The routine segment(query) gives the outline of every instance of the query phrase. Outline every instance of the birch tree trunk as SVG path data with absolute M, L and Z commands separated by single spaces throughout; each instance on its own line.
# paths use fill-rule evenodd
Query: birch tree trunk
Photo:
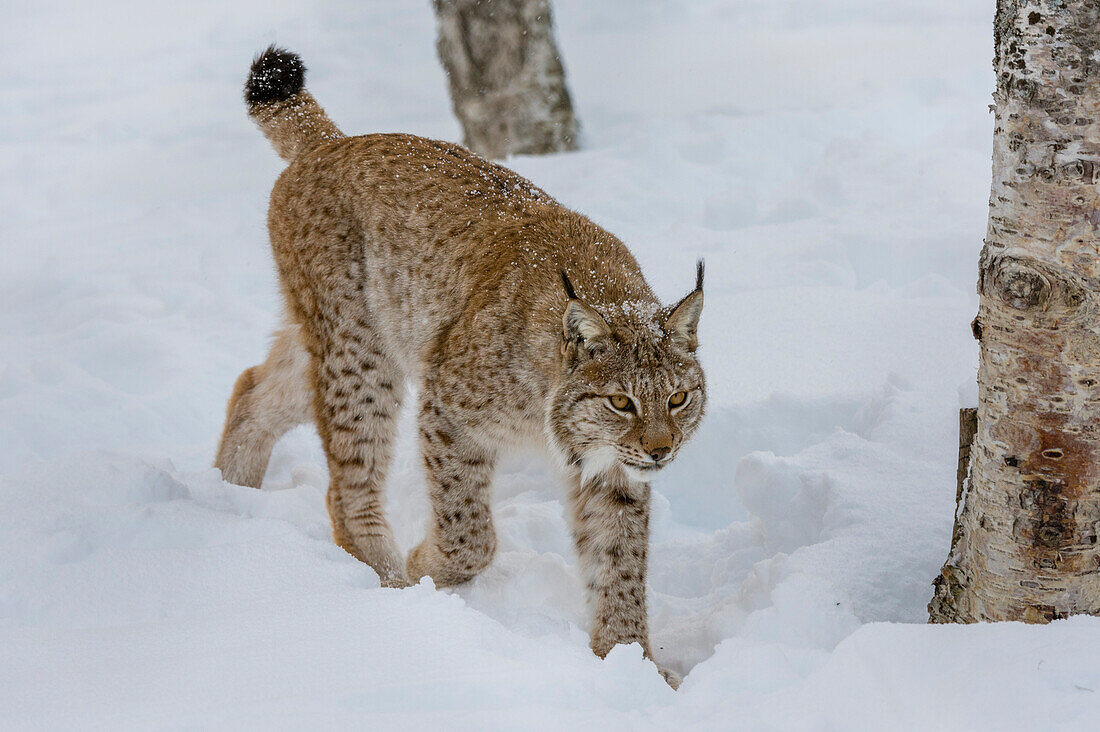
M 994 34 L 997 82 L 992 185 L 987 235 L 979 264 L 980 309 L 974 328 L 980 343 L 978 430 L 971 450 L 969 476 L 957 513 L 955 539 L 929 605 L 930 622 L 1020 621 L 1043 622 L 1079 613 L 1100 614 L 1100 368 L 1100 79 L 1100 5 L 1094 0 L 998 0 Z
M 454 111 L 464 129 L 464 144 L 472 150 L 487 157 L 502 158 L 510 154 L 541 154 L 575 149 L 577 126 L 552 28 L 549 0 L 434 0 L 438 29 L 438 53 L 448 77 Z

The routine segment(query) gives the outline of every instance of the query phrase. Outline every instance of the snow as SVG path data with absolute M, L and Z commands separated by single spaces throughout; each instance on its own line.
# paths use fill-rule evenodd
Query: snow
M 246 117 L 239 90 L 252 54 L 275 40 L 300 52 L 310 67 L 310 88 L 345 132 L 402 131 L 456 140 L 428 2 L 112 3 L 28 2 L 5 12 L 0 149 L 0 695 L 5 728 L 377 728 L 1025 729 L 1093 723 L 1099 687 L 1100 620 L 1078 617 L 1046 626 L 929 627 L 923 623 L 932 580 L 946 556 L 954 508 L 957 408 L 973 402 L 976 351 L 967 326 L 977 307 L 973 287 L 988 198 L 991 3 L 982 1 L 779 0 L 600 2 L 554 0 L 555 21 L 585 139 L 580 153 L 508 161 L 557 199 L 584 212 L 628 241 L 661 298 L 673 302 L 693 286 L 694 260 L 707 257 L 706 303 L 699 332 L 711 399 L 705 427 L 655 485 L 650 587 L 652 636 L 659 661 L 686 674 L 680 692 L 669 690 L 637 646 L 617 648 L 602 662 L 588 652 L 584 603 L 554 471 L 538 456 L 511 457 L 495 482 L 500 554 L 484 575 L 455 591 L 380 589 L 376 574 L 331 544 L 323 497 L 328 474 L 313 428 L 297 428 L 278 444 L 262 491 L 225 484 L 210 464 L 235 375 L 261 359 L 280 309 L 264 228 L 267 193 L 282 164 Z M 405 415 L 389 490 L 390 515 L 403 550 L 419 541 L 427 510 L 410 415 Z

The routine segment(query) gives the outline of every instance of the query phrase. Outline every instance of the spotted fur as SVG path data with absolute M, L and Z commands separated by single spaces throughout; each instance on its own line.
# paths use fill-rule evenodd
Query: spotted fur
M 281 50 L 259 57 L 250 75 L 249 113 L 289 163 L 272 190 L 267 224 L 288 316 L 265 364 L 244 371 L 234 390 L 216 463 L 228 481 L 259 486 L 275 440 L 293 425 L 313 419 L 322 439 L 331 475 L 327 501 L 336 543 L 375 569 L 386 585 L 401 586 L 428 575 L 440 586 L 466 582 L 490 564 L 497 546 L 489 491 L 500 452 L 518 445 L 543 444 L 558 458 L 568 481 L 574 536 L 593 611 L 592 649 L 602 657 L 617 643 L 637 642 L 650 653 L 645 601 L 650 481 L 677 453 L 702 419 L 706 397 L 704 376 L 696 357 L 696 329 L 703 301 L 701 264 L 695 289 L 673 308 L 660 305 L 630 253 L 618 239 L 513 172 L 455 145 L 397 133 L 344 137 L 294 75 L 305 70 L 297 56 Z M 431 504 L 426 537 L 403 562 L 383 510 L 383 491 L 398 417 L 408 380 L 418 384 L 419 435 Z M 630 411 L 617 410 L 608 398 L 630 398 Z M 670 394 L 686 393 L 681 405 L 670 407 Z

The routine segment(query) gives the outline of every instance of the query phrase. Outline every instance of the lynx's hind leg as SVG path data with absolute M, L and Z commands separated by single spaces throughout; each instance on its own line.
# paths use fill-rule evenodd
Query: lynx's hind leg
M 384 484 L 392 456 L 394 438 L 405 388 L 405 375 L 398 361 L 390 356 L 361 298 L 347 298 L 311 329 L 313 359 L 311 365 L 316 423 L 327 455 L 330 477 L 327 499 L 335 543 L 376 570 L 385 586 L 406 586 L 404 564 L 384 512 Z
M 420 439 L 428 486 L 431 510 L 426 539 L 409 554 L 407 570 L 410 580 L 415 581 L 426 575 L 431 577 L 437 586 L 452 586 L 470 580 L 490 564 L 495 553 L 497 542 L 490 506 L 490 485 L 495 469 L 496 455 L 465 435 L 465 421 L 450 413 L 438 390 L 425 386 L 419 418 Z
M 262 483 L 273 447 L 283 434 L 297 425 L 311 420 L 311 389 L 307 375 L 309 356 L 299 340 L 299 326 L 290 325 L 277 332 L 265 363 L 245 370 L 238 379 L 228 404 L 226 422 L 214 465 L 221 470 L 225 480 L 232 483 L 258 488 Z

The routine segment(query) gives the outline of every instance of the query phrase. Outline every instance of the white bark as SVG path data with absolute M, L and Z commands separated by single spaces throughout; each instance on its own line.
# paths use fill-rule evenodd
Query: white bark
M 487 157 L 502 158 L 512 154 L 541 154 L 575 149 L 577 126 L 552 28 L 549 0 L 434 0 L 438 24 L 438 53 L 448 77 L 454 111 L 464 129 L 464 144 L 472 150 Z
M 1002 620 L 1042 622 L 1072 614 L 1100 612 L 1100 353 L 1100 25 L 1100 6 L 1093 0 L 999 0 L 995 22 L 996 122 L 988 231 L 979 266 L 980 309 L 974 330 L 980 341 L 978 427 L 951 553 L 939 577 L 929 609 L 931 622 Z

